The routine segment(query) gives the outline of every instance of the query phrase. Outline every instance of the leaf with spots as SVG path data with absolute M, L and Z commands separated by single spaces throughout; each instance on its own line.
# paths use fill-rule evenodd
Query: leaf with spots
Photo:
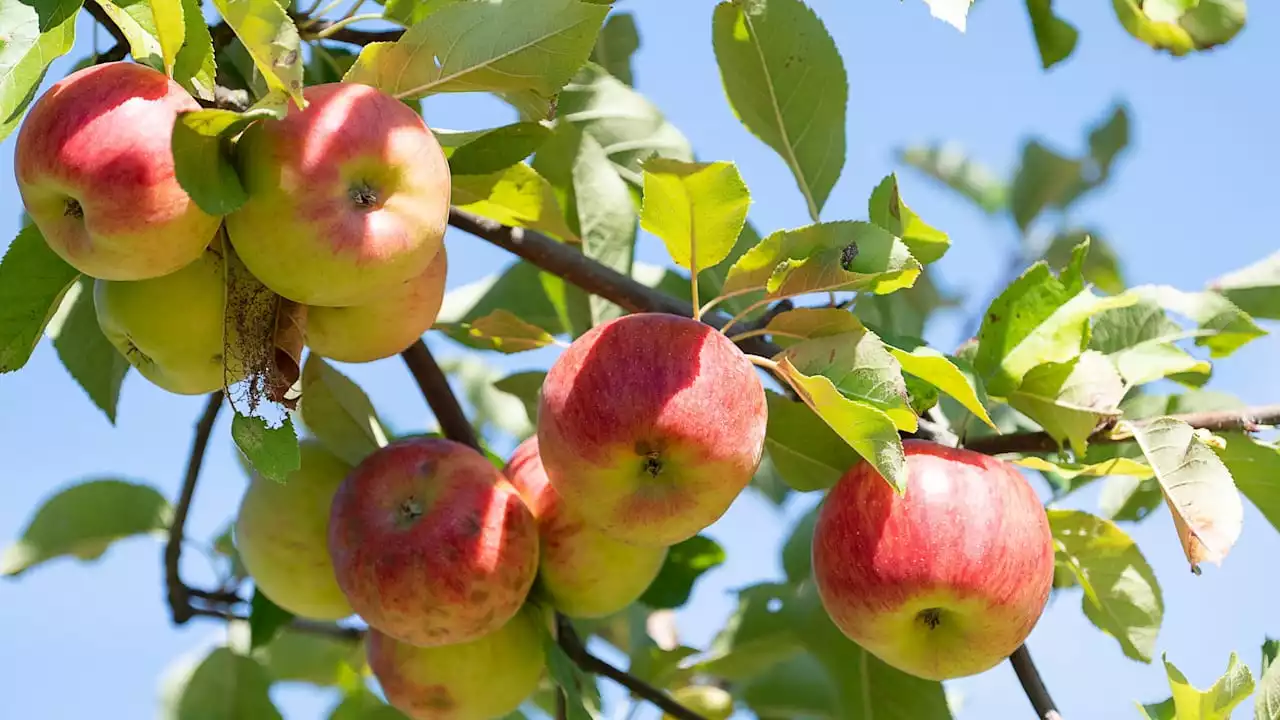
M 215 7 L 243 44 L 270 89 L 286 93 L 300 107 L 306 106 L 303 94 L 303 64 L 300 36 L 294 23 L 284 7 L 275 0 L 213 0 Z
M 883 179 L 873 192 L 869 200 L 869 220 L 903 240 L 913 257 L 922 264 L 927 264 L 940 260 L 950 247 L 950 240 L 947 234 L 930 226 L 911 210 L 902 199 L 896 174 L 891 174 Z
M 471 321 L 449 326 L 438 324 L 434 328 L 448 332 L 452 335 L 465 334 L 473 340 L 469 344 L 474 347 L 479 346 L 507 354 L 523 352 L 555 344 L 555 338 L 542 328 L 522 320 L 514 314 L 506 310 L 498 309 L 489 314 Z

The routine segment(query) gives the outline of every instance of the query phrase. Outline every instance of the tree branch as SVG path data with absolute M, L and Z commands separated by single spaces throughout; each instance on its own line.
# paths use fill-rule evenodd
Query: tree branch
M 449 439 L 469 446 L 482 452 L 480 444 L 473 427 L 463 411 L 449 384 L 446 376 L 423 341 L 420 339 L 401 354 L 441 427 L 443 434 Z
M 85 8 L 94 19 L 106 29 L 116 42 L 116 46 L 107 52 L 113 54 L 116 52 L 123 50 L 117 59 L 122 59 L 130 46 L 125 35 L 119 26 L 111 19 L 97 2 L 93 0 L 84 3 Z
M 1025 645 L 1021 645 L 1009 658 L 1017 676 L 1027 696 L 1041 720 L 1062 720 L 1054 702 L 1049 694 Z
M 696 713 L 676 701 L 664 691 L 649 684 L 591 654 L 587 649 L 571 624 L 562 615 L 557 615 L 558 641 L 566 653 L 583 671 L 605 677 L 626 688 L 634 695 L 650 702 L 677 720 L 707 720 L 702 716 Z
M 164 564 L 169 603 L 174 623 L 183 624 L 195 614 L 190 602 L 191 592 L 181 579 L 179 567 L 183 542 L 184 527 L 210 436 L 224 398 L 224 393 L 220 390 L 209 395 L 205 408 L 196 426 L 185 478 L 174 511 L 164 552 Z
M 306 30 L 309 36 L 322 35 L 324 39 L 334 41 L 364 46 L 376 42 L 392 42 L 399 39 L 405 31 L 400 29 L 377 31 L 360 30 L 347 27 L 341 27 L 328 34 L 323 34 L 336 22 L 328 20 L 318 20 L 311 23 Z
M 1280 425 L 1280 405 L 1268 405 L 1241 409 L 1181 414 L 1173 417 L 1197 429 L 1205 429 L 1215 432 L 1231 430 L 1256 431 L 1262 427 Z M 1028 432 L 1003 435 L 984 436 L 964 443 L 965 448 L 990 455 L 1018 452 L 1050 452 L 1058 450 L 1058 444 L 1045 432 Z M 1126 441 L 1132 437 L 1128 433 L 1117 432 L 1115 428 L 1105 428 L 1094 433 L 1088 440 L 1089 444 L 1106 444 Z

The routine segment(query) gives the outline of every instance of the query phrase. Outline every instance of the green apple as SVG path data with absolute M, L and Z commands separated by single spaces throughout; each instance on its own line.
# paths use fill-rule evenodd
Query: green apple
M 179 394 L 201 394 L 213 391 L 242 380 L 246 372 L 239 361 L 229 357 L 224 375 L 224 331 L 225 299 L 224 260 L 220 244 L 214 242 L 195 261 L 175 272 L 151 279 L 134 281 L 95 280 L 94 298 L 97 320 L 105 336 L 145 378 L 165 390 Z
M 301 465 L 282 483 L 254 474 L 240 504 L 235 526 L 235 544 L 243 563 L 259 589 L 276 604 L 298 616 L 318 620 L 336 620 L 352 615 L 352 609 L 337 583 L 327 544 L 329 516 L 333 496 L 351 468 L 313 439 L 303 439 L 300 444 Z
M 434 323 L 443 301 L 447 271 L 447 256 L 444 247 L 423 273 L 391 290 L 386 296 L 367 304 L 348 307 L 309 306 L 307 317 L 307 345 L 319 355 L 341 362 L 356 363 L 370 362 L 399 354 L 421 337 Z
M 393 289 L 423 273 L 440 249 L 447 224 L 451 191 L 448 162 L 436 138 L 420 116 L 399 100 L 370 86 L 356 83 L 330 83 L 305 88 L 306 109 L 292 105 L 284 120 L 266 119 L 248 128 L 236 147 L 248 200 L 225 220 L 231 240 L 244 265 L 267 287 L 289 299 L 308 306 L 351 306 L 374 302 Z

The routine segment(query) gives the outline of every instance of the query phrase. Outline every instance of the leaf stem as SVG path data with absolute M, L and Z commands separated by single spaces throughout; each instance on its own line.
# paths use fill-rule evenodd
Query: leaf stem
M 740 312 L 729 319 L 720 329 L 722 332 L 727 334 L 729 328 L 741 321 L 752 312 L 766 305 L 775 299 L 766 297 L 750 304 Z
M 340 6 L 346 0 L 330 0 L 326 3 L 322 7 L 307 14 L 308 20 L 304 22 L 301 29 L 308 29 L 318 21 L 322 19 L 324 15 Z
M 362 22 L 382 19 L 382 15 L 378 13 L 367 13 L 367 14 L 345 17 L 331 24 L 316 32 L 308 34 L 306 39 L 313 40 L 322 40 L 331 37 L 350 25 Z
M 736 343 L 744 339 L 761 336 L 784 337 L 800 340 L 809 339 L 802 335 L 782 331 L 770 330 L 767 328 L 758 328 L 742 332 L 729 336 L 730 340 Z
M 712 299 L 700 307 L 700 314 L 706 314 L 717 305 L 726 300 L 750 293 L 759 288 L 744 288 L 730 293 L 722 294 Z

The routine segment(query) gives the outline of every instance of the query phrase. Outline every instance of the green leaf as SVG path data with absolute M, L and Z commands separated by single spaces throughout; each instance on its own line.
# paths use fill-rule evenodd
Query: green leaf
M 1222 294 L 1243 311 L 1256 318 L 1280 319 L 1280 250 L 1271 255 L 1246 267 L 1226 274 L 1209 283 L 1209 289 Z
M 276 482 L 286 482 L 290 474 L 300 467 L 300 453 L 297 436 L 290 417 L 286 415 L 281 425 L 272 429 L 263 418 L 242 415 L 237 412 L 232 423 L 231 434 L 238 448 L 250 462 L 257 473 Z
M 456 137 L 443 136 L 441 140 L 448 157 L 451 173 L 458 175 L 486 175 L 499 172 L 526 159 L 550 136 L 551 132 L 544 124 L 529 122 L 519 122 L 476 133 L 458 133 Z M 451 149 L 448 143 L 463 139 L 465 141 Z
M 523 402 L 531 425 L 536 421 L 540 390 L 545 379 L 547 373 L 543 371 L 526 371 L 510 375 L 495 382 L 494 387 L 500 391 L 515 396 Z
M 598 65 L 587 63 L 577 72 L 558 97 L 557 113 L 562 120 L 572 124 L 597 141 L 612 161 L 620 176 L 636 187 L 641 185 L 641 163 L 653 156 L 692 162 L 694 158 L 689 140 L 645 97 Z
M 37 227 L 33 224 L 25 227 L 11 243 L 0 262 L 0 373 L 16 371 L 25 365 L 47 325 L 59 307 L 65 295 L 76 282 L 80 274 L 50 249 Z
M 172 57 L 164 54 L 152 6 L 148 0 L 94 0 L 103 11 L 120 29 L 129 43 L 130 53 L 136 61 L 159 71 L 169 73 L 172 66 Z M 183 28 L 180 11 L 177 20 L 179 33 Z M 179 47 L 182 40 L 179 36 Z
M 781 553 L 781 562 L 788 581 L 793 584 L 797 584 L 809 578 L 811 574 L 811 562 L 812 542 L 818 514 L 819 506 L 816 506 L 797 520 L 783 546 Z
M 1233 709 L 1253 692 L 1255 683 L 1248 666 L 1239 662 L 1237 655 L 1233 652 L 1229 659 L 1226 672 L 1208 690 L 1201 690 L 1191 685 L 1187 678 L 1164 655 L 1163 660 L 1171 688 L 1176 720 L 1229 720 Z
M 217 65 L 211 36 L 205 21 L 200 0 L 180 0 L 184 28 L 182 37 L 183 41 L 177 52 L 173 65 L 173 78 L 177 82 L 195 97 L 207 100 L 213 100 Z M 170 0 L 157 0 L 164 3 Z
M 578 237 L 567 224 L 551 185 L 530 165 L 518 163 L 499 171 L 482 175 L 451 174 L 453 204 L 464 210 L 489 218 L 506 225 L 534 229 L 563 240 L 576 241 Z
M 1089 252 L 1084 261 L 1082 271 L 1085 282 L 1092 284 L 1105 293 L 1118 294 L 1124 291 L 1127 285 L 1120 268 L 1120 260 L 1110 245 L 1094 230 L 1075 229 L 1060 233 L 1051 240 L 1042 257 L 1052 267 L 1061 267 L 1067 265 L 1075 248 L 1085 241 L 1089 242 Z
M 649 587 L 640 598 L 640 602 L 654 609 L 673 609 L 687 604 L 697 579 L 705 573 L 723 564 L 726 559 L 726 552 L 716 541 L 704 535 L 697 535 L 671 547 L 659 572 Z
M 877 408 L 885 413 L 901 431 L 913 432 L 917 427 L 917 418 L 908 403 L 908 395 L 900 365 L 877 335 L 865 330 L 861 330 L 837 335 L 809 339 L 787 348 L 773 359 L 779 362 L 785 361 L 797 371 L 809 376 L 821 376 L 827 378 L 842 395 Z
M 1131 386 L 1147 383 L 1170 376 L 1192 374 L 1207 377 L 1212 370 L 1208 361 L 1198 360 L 1173 343 L 1193 335 L 1168 318 L 1160 305 L 1149 299 L 1127 307 L 1106 310 L 1094 317 L 1090 347 L 1109 356 L 1126 383 Z
M 85 481 L 63 489 L 45 500 L 25 527 L 20 538 L 0 555 L 0 576 L 15 576 L 35 566 L 58 557 L 73 556 L 83 561 L 97 560 L 115 540 L 158 532 L 167 528 L 171 518 L 171 509 L 167 500 L 151 486 L 114 479 L 98 479 Z
M 649 641 L 641 649 L 632 648 L 631 661 L 628 672 L 632 675 L 654 686 L 665 690 L 681 680 L 682 672 L 679 667 L 680 662 L 699 653 L 698 649 L 686 646 L 679 646 L 669 649 L 665 649 Z M 646 635 L 645 639 L 651 639 Z
M 1162 50 L 1179 57 L 1195 51 L 1205 50 L 1227 43 L 1239 33 L 1246 21 L 1246 4 L 1244 0 L 1198 0 L 1194 2 L 1141 2 L 1137 0 L 1113 0 L 1113 6 L 1122 26 L 1135 38 L 1155 49 Z
M 463 333 L 484 343 L 487 348 L 504 353 L 518 353 L 556 344 L 555 338 L 542 328 L 526 322 L 507 310 L 499 309 L 483 317 L 449 328 L 451 334 Z M 474 347 L 477 343 L 469 343 Z
M 1171 697 L 1159 703 L 1145 704 L 1140 706 L 1141 711 L 1143 712 L 1147 720 L 1177 720 L 1176 715 L 1173 698 Z
M 756 137 L 777 151 L 795 177 L 811 218 L 817 222 L 822 208 L 841 173 L 846 157 L 845 127 L 848 86 L 844 65 L 837 47 L 819 17 L 800 0 L 756 0 L 752 2 L 721 2 L 716 6 L 713 23 L 713 45 L 725 92 L 737 116 Z
M 561 689 L 565 697 L 566 720 L 592 720 L 592 717 L 585 708 L 580 685 L 583 681 L 577 667 L 548 631 L 540 624 L 542 640 L 548 670 L 551 677 Z
M 1126 390 L 1123 380 L 1106 357 L 1095 351 L 1087 351 L 1067 362 L 1049 362 L 1035 367 L 1027 372 L 1017 390 L 1009 395 L 1009 404 L 1042 426 L 1060 446 L 1068 440 L 1076 454 L 1087 452 L 1088 438 L 1101 423 L 1119 418 L 1121 414 L 1118 405 Z
M 798 371 L 784 356 L 778 363 L 779 372 L 799 394 L 806 404 L 877 470 L 880 475 L 900 494 L 905 492 L 907 476 L 904 451 L 894 422 L 886 413 L 868 404 L 851 399 L 842 394 L 828 378 L 822 376 L 810 377 Z
M 1084 168 L 1080 161 L 1064 157 L 1037 141 L 1031 140 L 1023 145 L 1021 162 L 1011 188 L 1010 201 L 1012 212 L 1019 229 L 1025 232 L 1038 215 L 1045 209 L 1051 207 L 1063 207 L 1070 195 L 1083 181 Z
M 1014 464 L 1044 472 L 1052 472 L 1070 480 L 1080 477 L 1122 476 L 1140 479 L 1153 478 L 1155 474 L 1149 466 L 1132 458 L 1116 457 L 1093 463 L 1072 463 L 1054 462 L 1035 456 L 1027 456 L 1010 460 Z
M 1200 332 L 1195 341 L 1196 345 L 1208 347 L 1212 358 L 1228 356 L 1250 341 L 1267 334 L 1251 317 L 1225 297 L 1213 292 L 1185 292 L 1166 285 L 1148 285 L 1134 288 L 1129 292 L 1143 299 L 1153 301 L 1167 310 L 1188 318 L 1198 323 Z
M 93 279 L 81 276 L 64 297 L 58 311 L 50 321 L 44 332 L 53 340 L 54 346 L 63 365 L 98 408 L 102 410 L 111 423 L 115 423 L 120 390 L 130 364 L 105 337 L 97 321 L 93 298 Z
M 630 59 L 640 47 L 640 39 L 632 13 L 620 12 L 609 15 L 597 39 L 590 56 L 591 61 L 601 66 L 612 76 L 629 86 L 634 85 Z
M 1115 521 L 1138 522 L 1146 518 L 1162 504 L 1163 496 L 1159 483 L 1153 477 L 1144 479 L 1124 476 L 1109 478 L 1104 484 L 1098 500 L 1099 510 L 1102 515 Z
M 20 123 L 27 107 L 33 101 L 51 63 L 71 50 L 75 43 L 75 20 L 82 6 L 81 0 L 10 0 L 0 5 L 0 27 L 4 27 L 4 41 L 0 45 L 0 140 L 6 138 Z M 0 368 L 4 367 L 3 358 L 0 358 Z
M 164 71 L 172 77 L 175 73 L 177 56 L 184 44 L 186 31 L 185 10 L 182 0 L 148 0 L 155 26 L 156 35 L 164 62 Z
M 920 379 L 947 394 L 989 426 L 995 427 L 980 397 L 975 379 L 963 371 L 948 357 L 924 345 L 919 345 L 909 350 L 896 347 L 887 348 L 900 363 L 903 372 Z
M 261 663 L 274 682 L 303 682 L 322 687 L 344 684 L 349 676 L 363 667 L 365 662 L 363 645 L 355 636 L 347 637 L 309 632 L 285 625 L 268 644 L 253 651 L 252 655 Z
M 569 332 L 567 319 L 563 318 L 547 290 L 548 286 L 555 286 L 558 279 L 546 274 L 527 262 L 519 261 L 512 264 L 499 274 L 491 275 L 446 293 L 436 324 L 446 329 L 454 324 L 470 322 L 499 310 L 506 310 L 515 314 L 524 321 L 542 328 L 554 336 Z M 476 342 L 476 347 L 486 346 L 466 336 L 450 334 L 451 338 L 465 344 Z
M 1280 716 L 1280 663 L 1274 662 L 1280 650 L 1280 641 L 1267 638 L 1262 647 L 1262 655 L 1261 676 L 1257 685 L 1257 694 L 1255 698 L 1255 720 L 1274 720 Z
M 463 1 L 461 0 L 390 0 L 384 6 L 386 19 L 399 23 L 407 27 L 422 21 L 435 12 L 449 5 Z
M 1043 68 L 1047 70 L 1071 55 L 1078 41 L 1078 32 L 1075 27 L 1055 14 L 1052 8 L 1053 0 L 1026 0 L 1027 10 L 1031 21 Z
M 1237 487 L 1245 496 L 1276 529 L 1280 530 L 1280 481 L 1280 448 L 1274 443 L 1265 442 L 1242 432 L 1227 432 L 1220 435 L 1225 441 L 1224 446 L 1213 448 L 1228 470 Z
M 823 338 L 845 334 L 861 334 L 867 330 L 858 318 L 847 310 L 836 308 L 797 308 L 774 315 L 766 326 L 766 330 L 779 347 L 787 348 L 807 339 Z
M 1004 209 L 1008 203 L 1009 189 L 991 170 L 970 158 L 961 147 L 953 144 L 926 146 L 912 146 L 899 151 L 898 156 L 900 161 L 926 174 L 972 202 L 988 214 L 993 214 Z
M 207 213 L 214 215 L 226 215 L 239 208 L 247 199 L 247 194 L 237 172 L 230 139 L 258 119 L 278 114 L 270 109 L 260 108 L 242 113 L 223 109 L 206 109 L 182 113 L 175 122 L 171 141 L 175 176 L 194 202 Z
M 1229 470 L 1195 429 L 1183 422 L 1167 416 L 1148 421 L 1124 422 L 1123 426 L 1129 428 L 1154 471 L 1162 489 L 1185 553 L 1193 571 L 1199 573 L 1199 563 L 1209 561 L 1219 565 L 1239 537 L 1243 516 L 1242 502 Z
M 800 652 L 735 685 L 735 693 L 759 718 L 772 719 L 796 717 L 811 720 L 838 720 L 839 714 L 835 687 L 828 672 L 812 653 Z
M 1131 537 L 1113 523 L 1079 510 L 1048 509 L 1048 514 L 1056 552 L 1056 563 L 1071 570 L 1083 591 L 1082 605 L 1085 615 L 1098 628 L 1116 639 L 1127 657 L 1147 663 L 1151 662 L 1164 612 L 1162 592 L 1152 569 Z
M 371 453 L 388 444 L 388 436 L 369 398 L 357 384 L 341 373 L 320 356 L 310 353 L 304 365 L 301 378 L 302 388 L 299 406 L 302 423 L 328 450 L 350 465 L 357 465 Z
M 661 238 L 676 265 L 694 272 L 716 265 L 725 259 L 735 244 L 744 226 L 751 198 L 735 164 L 728 162 L 690 163 L 663 158 L 656 158 L 644 163 L 644 202 L 640 220 L 641 227 Z
M 842 221 L 812 225 L 792 230 L 780 230 L 771 234 L 735 262 L 727 276 L 721 292 L 728 294 L 763 288 L 771 299 L 816 292 L 864 290 L 878 294 L 890 293 L 912 285 L 921 272 L 921 264 L 912 257 L 903 241 L 877 226 L 866 222 Z
M 303 66 L 300 37 L 292 20 L 284 7 L 274 0 L 213 0 L 216 9 L 242 42 L 269 89 L 286 93 L 300 107 L 306 106 L 303 94 Z
M 913 257 L 922 264 L 928 264 L 938 260 L 949 250 L 950 240 L 946 234 L 923 222 L 901 199 L 896 173 L 883 179 L 873 192 L 869 200 L 869 220 L 903 240 Z
M 924 268 L 912 286 L 889 294 L 879 295 L 863 295 L 858 298 L 854 311 L 863 322 L 888 337 L 923 337 L 926 322 L 937 310 L 958 307 L 960 298 L 956 295 L 943 294 L 936 285 L 929 268 Z
M 788 585 L 764 583 L 743 588 L 737 591 L 738 604 L 733 613 L 713 640 L 706 656 L 689 668 L 690 672 L 723 678 L 735 682 L 743 681 L 801 652 L 803 647 L 789 625 L 789 619 L 779 612 L 784 599 L 792 597 L 793 591 Z
M 609 6 L 580 0 L 506 0 L 502 2 L 461 2 L 447 5 L 411 27 L 398 41 L 368 44 L 344 80 L 371 85 L 397 97 L 414 98 L 443 92 L 512 92 L 531 91 L 540 98 L 550 98 L 562 88 L 588 57 Z
M 256 720 L 281 720 L 282 716 L 273 704 L 269 695 L 270 680 L 262 666 L 253 658 L 237 654 L 227 647 L 221 647 L 213 650 L 195 669 L 182 688 L 175 708 L 164 714 L 167 720 L 243 720 L 249 718 Z
M 831 487 L 851 468 L 859 461 L 859 455 L 826 422 L 804 403 L 791 400 L 775 392 L 767 391 L 768 421 L 765 445 L 778 473 L 791 488 L 803 492 Z
M 1065 363 L 1078 356 L 1086 348 L 1090 317 L 1109 308 L 1123 307 L 1137 301 L 1133 296 L 1098 297 L 1089 290 L 1083 289 L 1077 264 L 1064 273 L 1061 279 L 1054 277 L 1045 263 L 1039 261 L 1012 282 L 991 304 L 984 315 L 978 335 L 979 344 L 973 364 L 992 395 L 1003 397 L 1014 391 L 1033 367 L 1050 362 Z
M 248 621 L 250 633 L 250 651 L 254 650 L 264 646 L 271 642 L 283 628 L 287 626 L 294 618 L 293 614 L 277 605 L 256 586 L 251 601 L 250 615 Z

